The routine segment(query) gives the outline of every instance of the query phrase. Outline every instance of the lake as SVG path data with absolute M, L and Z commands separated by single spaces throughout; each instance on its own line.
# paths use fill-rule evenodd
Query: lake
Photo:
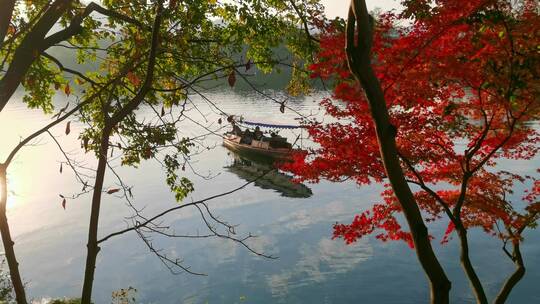
M 112 291 L 132 286 L 137 289 L 135 296 L 139 303 L 427 303 L 429 296 L 427 281 L 412 250 L 403 242 L 382 243 L 373 237 L 365 238 L 352 245 L 346 245 L 340 240 L 332 240 L 332 225 L 337 221 L 349 223 L 355 214 L 364 210 L 379 199 L 380 186 L 359 187 L 352 182 L 332 183 L 323 181 L 318 184 L 307 184 L 313 194 L 309 197 L 290 197 L 267 186 L 250 184 L 245 189 L 209 202 L 212 212 L 221 219 L 238 226 L 235 230 L 241 235 L 253 234 L 259 236 L 249 242 L 252 249 L 279 257 L 274 260 L 258 257 L 236 243 L 222 239 L 173 239 L 155 236 L 151 242 L 169 256 L 183 259 L 184 266 L 208 276 L 196 276 L 188 274 L 173 275 L 133 232 L 103 242 L 98 259 L 94 288 L 94 303 L 110 303 Z M 66 210 L 62 208 L 59 194 L 70 195 L 81 190 L 66 164 L 61 175 L 59 168 L 63 157 L 52 140 L 45 135 L 19 154 L 7 173 L 11 192 L 8 204 L 8 217 L 16 244 L 15 248 L 29 297 L 37 300 L 54 297 L 79 297 L 82 286 L 90 205 L 90 195 L 67 201 Z M 183 173 L 195 183 L 195 190 L 184 202 L 196 200 L 233 189 L 246 183 L 245 176 L 230 168 L 236 160 L 222 145 L 219 135 L 209 135 L 199 141 L 199 152 L 191 158 L 191 166 Z M 177 205 L 164 182 L 165 175 L 159 163 L 149 161 L 141 164 L 139 168 L 117 168 L 125 183 L 133 186 L 134 204 L 150 216 Z M 225 90 L 209 93 L 207 97 L 226 113 L 244 115 L 246 119 L 274 123 L 296 124 L 298 115 L 288 108 L 283 115 L 277 105 L 255 93 L 244 93 Z M 470 233 L 472 259 L 491 298 L 508 275 L 513 271 L 513 265 L 503 253 L 500 241 L 473 229 Z M 38 110 L 28 111 L 17 96 L 0 115 L 1 159 L 22 138 L 51 120 Z M 540 303 L 540 294 L 537 287 L 540 280 L 540 236 L 537 230 L 527 234 L 522 249 L 528 272 L 512 293 L 509 303 Z M 474 303 L 473 298 L 459 264 L 459 252 L 455 239 L 443 247 L 435 240 L 434 245 L 453 284 L 452 303 Z M 121 198 L 104 194 L 98 235 L 103 236 L 125 228 L 132 211 Z M 197 210 L 186 208 L 164 217 L 164 225 L 168 225 L 178 233 L 203 234 L 205 227 Z M 82 127 L 73 121 L 71 135 L 64 135 L 65 123 L 51 130 L 68 152 L 82 166 L 95 167 L 96 159 L 81 152 L 76 132 Z M 217 124 L 217 111 L 200 97 L 193 96 L 193 104 L 189 104 L 189 118 L 209 127 L 210 131 L 220 134 L 229 129 Z M 314 97 L 300 98 L 287 102 L 291 108 L 305 115 L 321 115 L 317 102 L 322 96 L 318 94 Z M 540 162 L 536 159 L 528 162 L 504 161 L 501 165 L 519 173 L 534 173 Z M 181 124 L 182 136 L 195 136 L 210 132 L 187 119 Z M 446 227 L 445 221 L 430 226 L 430 233 L 439 239 Z M 117 182 L 114 176 L 108 171 L 105 189 L 115 187 Z M 299 131 L 281 132 L 293 140 Z M 58 97 L 57 103 L 63 107 L 66 98 Z M 282 97 L 278 91 L 266 91 L 270 95 Z M 140 110 L 149 114 L 149 109 Z

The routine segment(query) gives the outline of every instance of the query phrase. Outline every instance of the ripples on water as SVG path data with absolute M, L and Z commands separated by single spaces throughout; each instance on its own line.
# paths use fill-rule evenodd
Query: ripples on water
M 331 225 L 337 221 L 351 221 L 353 214 L 366 208 L 377 199 L 380 188 L 376 186 L 360 188 L 350 183 L 332 184 L 324 182 L 309 186 L 314 194 L 309 198 L 287 198 L 274 191 L 250 185 L 244 190 L 211 202 L 210 206 L 217 215 L 231 223 L 240 224 L 237 231 L 259 235 L 251 244 L 254 249 L 278 256 L 279 260 L 268 260 L 256 257 L 237 245 L 223 240 L 194 240 L 154 238 L 154 243 L 169 254 L 181 257 L 192 270 L 207 273 L 208 277 L 196 277 L 185 274 L 173 277 L 134 235 L 128 234 L 104 243 L 98 261 L 94 292 L 96 303 L 109 303 L 111 291 L 132 286 L 138 289 L 137 297 L 140 303 L 355 303 L 421 303 L 427 301 L 428 293 L 426 282 L 413 253 L 404 243 L 383 244 L 369 237 L 351 246 L 331 240 Z M 69 202 L 65 211 L 61 207 L 58 193 L 70 194 L 80 190 L 68 169 L 59 174 L 59 162 L 63 160 L 51 139 L 44 137 L 19 155 L 10 170 L 10 188 L 15 192 L 11 196 L 8 214 L 14 235 L 22 272 L 30 297 L 75 297 L 79 295 L 82 281 L 90 200 L 88 196 Z M 204 143 L 214 148 L 193 158 L 193 165 L 200 174 L 216 176 L 208 181 L 188 172 L 188 177 L 194 181 L 196 190 L 188 200 L 201 198 L 241 186 L 245 181 L 223 168 L 232 164 L 233 159 L 222 146 L 219 136 L 208 136 Z M 134 186 L 135 203 L 139 207 L 146 206 L 145 214 L 150 215 L 175 205 L 173 197 L 164 185 L 164 175 L 158 164 L 148 162 L 141 165 L 139 169 L 123 168 L 118 169 L 127 183 Z M 297 115 L 288 110 L 282 115 L 277 105 L 254 94 L 241 94 L 228 91 L 211 93 L 207 96 L 226 113 L 241 115 L 250 120 L 291 124 L 297 123 Z M 503 254 L 497 241 L 487 238 L 480 232 L 472 231 L 473 257 L 491 295 L 513 268 Z M 37 111 L 30 111 L 21 103 L 13 102 L 0 114 L 1 158 L 23 137 L 51 120 Z M 534 230 L 523 247 L 528 273 L 513 293 L 511 303 L 527 303 L 540 302 L 535 286 L 540 279 L 540 250 L 538 233 Z M 453 298 L 458 302 L 474 302 L 458 264 L 456 243 L 443 247 L 435 245 L 453 282 Z M 131 214 L 121 199 L 105 195 L 100 220 L 100 236 L 126 227 L 123 218 Z M 74 123 L 70 136 L 63 135 L 65 124 L 52 130 L 73 157 L 91 167 L 95 166 L 95 159 L 81 153 L 76 137 L 80 126 Z M 192 233 L 204 227 L 193 210 L 183 210 L 167 217 L 166 221 L 178 232 Z M 217 122 L 217 112 L 200 98 L 194 97 L 189 117 L 223 133 Z M 300 113 L 321 115 L 317 102 L 318 97 L 290 101 L 288 105 Z M 181 128 L 183 136 L 196 136 L 207 131 L 186 119 Z M 507 162 L 502 164 L 524 172 L 534 171 L 536 167 L 524 162 Z M 432 234 L 439 236 L 444 232 L 444 224 L 433 227 Z M 106 185 L 113 186 L 115 182 L 110 175 Z M 148 109 L 140 109 L 149 115 Z

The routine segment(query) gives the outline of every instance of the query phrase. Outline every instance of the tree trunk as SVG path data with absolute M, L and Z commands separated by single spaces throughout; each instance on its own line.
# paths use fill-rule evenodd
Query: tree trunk
M 0 112 L 2 110 L 18 87 L 34 61 L 43 50 L 43 42 L 46 35 L 69 7 L 73 0 L 55 0 L 24 38 L 14 52 L 13 57 L 8 67 L 0 81 Z
M 101 200 L 107 162 L 107 157 L 109 145 L 109 139 L 111 132 L 110 128 L 106 127 L 103 131 L 99 153 L 98 164 L 93 193 L 90 219 L 87 248 L 87 256 L 84 279 L 81 301 L 81 304 L 91 304 L 92 290 L 97 256 L 101 247 L 98 246 L 97 238 Z
M 519 242 L 513 244 L 513 258 L 516 268 L 514 272 L 507 280 L 504 284 L 494 301 L 494 304 L 501 304 L 505 303 L 511 291 L 524 276 L 526 271 L 523 260 L 520 250 L 520 246 Z
M 11 280 L 15 294 L 17 303 L 20 304 L 26 304 L 27 302 L 23 283 L 20 274 L 14 250 L 14 243 L 11 238 L 10 231 L 6 214 L 7 192 L 6 166 L 0 163 L 0 232 L 9 269 Z
M 456 226 L 457 233 L 459 237 L 460 241 L 460 260 L 462 267 L 466 274 L 475 296 L 477 303 L 483 304 L 487 304 L 488 302 L 484 289 L 481 282 L 478 277 L 471 262 L 469 254 L 469 248 L 467 236 L 467 231 L 460 222 L 459 225 L 460 227 Z
M 365 2 L 358 0 L 352 0 L 347 26 L 347 43 L 346 50 L 348 57 L 349 70 L 364 89 L 374 122 L 382 160 L 389 180 L 409 226 L 414 243 L 417 256 L 430 282 L 431 296 L 431 303 L 449 303 L 449 292 L 451 288 L 451 283 L 448 279 L 432 248 L 427 229 L 425 225 L 419 208 L 415 200 L 412 192 L 406 180 L 400 163 L 395 138 L 397 130 L 391 123 L 383 91 L 371 65 L 371 47 L 373 36 L 372 26 Z M 355 23 L 358 23 L 358 46 L 355 42 Z
M 382 158 L 387 175 L 393 190 L 401 206 L 403 212 L 408 223 L 414 243 L 417 256 L 423 268 L 429 279 L 431 287 L 431 297 L 432 303 L 449 303 L 449 293 L 451 284 L 447 277 L 434 252 L 429 238 L 427 228 L 424 223 L 421 213 L 410 188 L 405 179 L 399 160 L 394 136 L 395 130 L 390 122 L 384 99 L 376 78 L 370 66 L 368 69 L 358 67 L 364 72 L 362 77 L 355 75 L 362 84 L 368 98 L 372 114 L 376 127 L 377 136 Z
M 150 54 L 149 54 L 147 71 L 144 83 L 138 93 L 123 107 L 111 117 L 109 118 L 104 115 L 105 124 L 101 138 L 100 148 L 98 157 L 99 157 L 93 194 L 87 248 L 87 257 L 83 287 L 81 300 L 81 304 L 91 304 L 92 289 L 94 277 L 97 255 L 100 249 L 98 245 L 97 234 L 98 229 L 101 198 L 108 156 L 109 141 L 113 127 L 120 122 L 137 108 L 143 100 L 146 93 L 150 90 L 153 79 L 157 50 L 159 42 L 159 32 L 161 23 L 162 5 L 162 0 L 157 0 L 156 14 L 152 30 L 152 40 Z

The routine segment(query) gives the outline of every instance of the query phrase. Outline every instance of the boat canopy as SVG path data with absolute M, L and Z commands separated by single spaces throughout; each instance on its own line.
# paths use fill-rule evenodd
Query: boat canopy
M 243 124 L 254 126 L 257 126 L 265 128 L 285 129 L 294 129 L 303 128 L 302 126 L 294 125 L 274 124 L 263 123 L 248 121 L 244 120 L 240 122 Z

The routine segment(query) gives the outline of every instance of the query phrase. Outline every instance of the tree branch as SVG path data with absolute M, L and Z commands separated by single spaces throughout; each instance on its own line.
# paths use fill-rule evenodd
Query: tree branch
M 95 98 L 99 96 L 104 90 L 119 79 L 125 76 L 128 72 L 125 67 L 117 76 L 105 84 L 98 90 L 83 101 L 77 105 L 72 109 L 45 126 L 24 139 L 12 150 L 6 159 L 3 164 L 8 167 L 11 162 L 20 149 L 30 142 L 32 140 L 47 131 L 54 126 L 58 124 L 63 121 L 83 107 L 85 105 L 91 102 Z M 126 65 L 130 66 L 131 62 Z
M 314 37 L 310 33 L 306 18 L 305 17 L 296 5 L 295 0 L 289 0 L 294 10 L 297 14 L 301 21 L 303 25 L 303 28 L 307 37 L 308 42 L 311 50 L 313 52 L 315 50 L 313 43 L 314 40 L 316 43 L 320 43 L 320 40 Z M 313 60 L 314 62 L 313 53 L 311 55 L 312 62 Z
M 17 0 L 5 0 L 2 5 L 3 7 L 1 11 L 0 9 L 0 50 L 3 46 L 3 43 L 7 34 L 9 26 L 11 22 L 12 16 L 14 9 L 16 1 Z
M 73 0 L 56 0 L 44 13 L 43 15 L 36 23 L 29 32 L 22 40 L 14 54 L 10 65 L 4 76 L 0 81 L 0 112 L 3 109 L 17 88 L 28 70 L 34 61 L 39 55 L 44 37 L 56 23 L 63 14 L 67 11 Z
M 400 163 L 395 139 L 396 131 L 390 120 L 390 116 L 382 87 L 371 65 L 371 50 L 373 39 L 373 21 L 367 10 L 365 0 L 352 0 L 346 28 L 346 45 L 347 61 L 349 69 L 357 81 L 363 88 L 367 98 L 371 115 L 373 119 L 381 156 L 386 173 L 409 226 L 415 249 L 418 259 L 429 280 L 431 287 L 431 298 L 433 303 L 448 303 L 451 284 L 433 250 L 421 212 L 407 181 Z M 355 24 L 358 35 L 356 42 Z
M 101 6 L 94 2 L 89 3 L 85 9 L 82 13 L 75 16 L 70 23 L 68 27 L 51 35 L 44 39 L 42 46 L 42 49 L 46 49 L 53 45 L 66 40 L 80 33 L 82 29 L 81 25 L 84 19 L 90 15 L 94 11 L 98 12 L 109 17 L 133 24 L 143 29 L 147 30 L 151 29 L 143 24 L 137 20 L 119 13 L 115 11 L 107 9 Z
M 212 196 L 193 202 L 177 206 L 166 210 L 154 216 L 143 222 L 137 224 L 133 226 L 110 234 L 98 240 L 98 244 L 104 242 L 113 237 L 118 236 L 131 231 L 139 229 L 146 226 L 151 223 L 155 220 L 164 216 L 174 211 L 201 204 L 205 203 L 205 202 L 231 194 L 240 190 L 255 182 L 273 170 L 270 170 L 265 172 L 261 175 L 254 179 L 236 188 L 229 191 L 225 192 Z
M 148 59 L 148 64 L 145 79 L 138 93 L 130 100 L 128 104 L 123 107 L 111 117 L 109 122 L 112 127 L 117 124 L 138 107 L 152 86 L 156 61 L 156 57 L 159 45 L 159 34 L 162 17 L 162 12 L 163 8 L 161 2 L 157 6 L 157 10 L 153 25 L 150 52 Z
M 60 70 L 77 76 L 82 79 L 92 84 L 93 85 L 97 85 L 97 83 L 82 73 L 78 71 L 65 67 L 58 59 L 49 54 L 45 52 L 43 52 L 43 56 L 48 59 L 52 61 L 57 65 Z

